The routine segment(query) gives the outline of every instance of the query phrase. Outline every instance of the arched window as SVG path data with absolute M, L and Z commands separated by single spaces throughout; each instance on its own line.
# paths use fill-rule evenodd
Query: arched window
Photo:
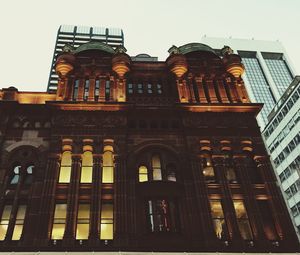
M 13 174 L 10 181 L 10 184 L 16 184 L 18 183 L 20 178 L 20 174 L 21 166 L 17 165 L 19 166 L 15 166 L 13 170 Z
M 33 173 L 34 165 L 29 165 L 26 169 L 25 175 L 25 179 L 24 183 L 27 184 L 31 184 L 33 181 Z
M 108 145 L 104 147 L 103 160 L 103 167 L 102 178 L 102 183 L 113 183 L 114 181 L 114 174 L 113 155 L 113 147 L 109 145 Z
M 176 176 L 176 170 L 175 165 L 171 164 L 168 164 L 166 170 L 167 168 L 167 180 L 170 181 L 176 182 L 177 181 Z
M 69 183 L 70 181 L 71 174 L 71 170 L 72 158 L 71 151 L 64 151 L 62 155 L 60 170 L 59 179 L 58 183 Z
M 139 169 L 139 182 L 147 182 L 148 180 L 148 170 L 146 166 L 140 166 Z
M 153 176 L 153 180 L 156 181 L 162 180 L 161 163 L 159 155 L 156 154 L 152 156 L 152 164 Z
M 91 151 L 85 151 L 82 156 L 82 163 L 81 174 L 81 178 L 80 182 L 83 183 L 90 183 L 92 182 L 93 164 L 93 156 Z

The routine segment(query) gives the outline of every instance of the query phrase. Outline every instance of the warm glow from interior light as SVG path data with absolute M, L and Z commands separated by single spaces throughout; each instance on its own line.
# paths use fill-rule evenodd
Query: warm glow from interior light
M 102 204 L 101 215 L 100 237 L 101 240 L 112 240 L 113 238 L 113 205 L 111 204 Z
M 119 62 L 121 63 L 117 63 L 113 64 L 112 68 L 114 72 L 115 71 L 118 75 L 118 76 L 122 78 L 129 70 L 129 68 L 125 63 Z
M 140 166 L 139 169 L 139 182 L 147 182 L 148 180 L 148 171 L 146 166 Z
M 62 157 L 60 170 L 59 179 L 59 183 L 68 183 L 70 182 L 71 172 L 71 163 L 72 165 L 71 151 L 65 151 L 64 153 L 63 151 Z
M 67 205 L 65 204 L 56 204 L 55 208 L 54 219 L 52 230 L 52 232 L 51 239 L 55 240 L 59 240 L 64 238 L 63 237 L 65 229 L 66 216 L 67 212 Z
M 1 241 L 5 239 L 6 234 L 8 227 L 10 216 L 12 208 L 12 205 L 6 205 L 3 210 L 0 223 L 0 239 Z
M 12 240 L 20 240 L 22 233 L 26 211 L 27 206 L 25 205 L 20 205 L 18 208 L 18 210 L 16 218 L 15 225 L 12 237 Z
M 114 179 L 114 174 L 113 159 L 113 155 L 112 151 L 105 151 L 103 154 L 103 164 L 102 171 L 103 169 L 102 176 L 102 183 L 113 183 Z M 104 148 L 107 149 L 107 147 Z
M 90 183 L 92 182 L 93 166 L 93 156 L 91 151 L 85 151 L 82 156 L 82 163 L 81 174 L 81 178 L 80 182 L 83 183 Z
M 76 239 L 81 240 L 83 240 L 88 239 L 89 235 L 89 228 L 90 210 L 90 205 L 88 204 L 79 204 L 78 210 L 77 221 L 76 235 Z

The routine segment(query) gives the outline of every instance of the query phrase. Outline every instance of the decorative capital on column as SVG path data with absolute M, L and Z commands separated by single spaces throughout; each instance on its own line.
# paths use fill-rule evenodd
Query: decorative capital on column
M 126 48 L 122 46 L 118 46 L 120 47 L 117 47 L 116 52 L 112 59 L 112 70 L 117 73 L 118 77 L 121 79 L 123 79 L 125 74 L 130 70 L 130 65 L 131 61 L 130 56 L 125 53 L 126 52 Z

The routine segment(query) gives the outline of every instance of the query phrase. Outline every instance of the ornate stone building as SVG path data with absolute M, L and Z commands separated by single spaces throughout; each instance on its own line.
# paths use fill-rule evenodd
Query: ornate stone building
M 246 252 L 295 252 L 300 247 L 270 164 L 255 118 L 263 105 L 249 102 L 241 76 L 244 70 L 240 57 L 232 53 L 229 47 L 224 47 L 222 59 L 207 45 L 195 43 L 169 48 L 170 56 L 164 61 L 132 61 L 122 46 L 115 50 L 106 44 L 90 42 L 75 49 L 69 47 L 57 58 L 56 71 L 60 78 L 56 95 L 45 92 L 19 92 L 14 86 L 0 91 L 1 142 L 0 183 L 0 251 L 91 251 Z

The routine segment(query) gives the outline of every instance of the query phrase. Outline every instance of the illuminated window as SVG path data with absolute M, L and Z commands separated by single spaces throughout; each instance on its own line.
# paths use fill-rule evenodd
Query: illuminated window
M 274 241 L 279 239 L 278 238 L 278 237 L 274 222 L 274 220 L 272 216 L 272 211 L 271 213 L 270 207 L 267 200 L 259 200 L 257 201 L 259 210 L 262 218 L 262 223 L 265 234 L 268 240 Z
M 103 168 L 102 179 L 102 183 L 113 183 L 114 181 L 114 175 L 113 156 L 113 150 L 112 146 L 106 146 L 104 147 L 103 160 Z
M 26 168 L 25 179 L 25 184 L 31 184 L 33 180 L 33 171 L 34 167 L 35 166 L 31 165 Z
M 177 210 L 174 202 L 172 201 L 168 201 L 164 199 L 159 199 L 157 200 L 149 200 L 147 203 L 147 211 L 148 223 L 150 232 L 178 232 L 178 227 Z
M 76 235 L 76 239 L 83 240 L 88 239 L 89 235 L 89 231 L 90 215 L 90 205 L 88 204 L 79 204 L 78 210 L 77 221 Z
M 102 204 L 101 215 L 101 220 L 100 235 L 100 239 L 103 240 L 112 240 L 113 238 L 113 205 L 111 204 Z
M 83 153 L 82 160 L 81 177 L 81 183 L 90 183 L 92 182 L 93 164 L 93 157 L 92 152 L 88 151 L 86 151 Z
M 218 239 L 224 240 L 227 236 L 227 229 L 223 212 L 221 201 L 217 200 L 213 200 L 211 201 L 210 202 L 211 212 L 211 216 L 212 216 L 215 233 Z
M 162 94 L 162 85 L 161 84 L 157 84 L 157 92 L 158 94 Z
M 159 155 L 155 154 L 157 155 L 153 155 L 152 160 L 153 177 L 154 182 L 155 181 L 160 180 L 162 180 L 161 165 L 161 163 Z
M 20 240 L 22 233 L 26 211 L 27 206 L 25 205 L 20 205 L 18 208 L 15 224 L 13 233 L 12 238 L 12 240 Z
M 70 181 L 71 173 L 71 169 L 72 159 L 71 152 L 69 151 L 65 151 L 64 153 L 63 151 L 61 162 L 59 178 L 59 183 L 69 183 Z
M 238 183 L 237 175 L 236 174 L 232 160 L 232 158 L 228 155 L 226 155 L 226 159 L 225 160 L 226 164 L 225 169 L 225 174 L 226 178 L 229 183 Z
M 146 166 L 140 166 L 139 169 L 139 182 L 147 182 L 148 180 L 148 170 Z
M 21 166 L 15 166 L 13 172 L 12 178 L 11 179 L 10 184 L 16 184 L 18 183 L 20 178 L 20 174 Z
M 238 225 L 239 229 L 241 235 L 244 240 L 252 240 L 253 238 L 252 232 L 249 221 L 247 213 L 245 208 L 244 203 L 242 200 L 234 200 L 233 202 L 237 220 Z
M 53 223 L 51 239 L 57 240 L 62 239 L 64 235 L 66 222 L 67 208 L 67 204 L 56 204 L 55 207 L 55 209 Z
M 6 233 L 8 228 L 9 222 L 10 217 L 12 209 L 12 205 L 5 205 L 2 213 L 0 225 L 0 239 L 1 241 L 5 239 Z
M 214 170 L 210 155 L 204 155 L 204 157 L 202 159 L 202 168 L 203 174 L 207 183 L 212 183 L 216 182 L 216 179 Z

